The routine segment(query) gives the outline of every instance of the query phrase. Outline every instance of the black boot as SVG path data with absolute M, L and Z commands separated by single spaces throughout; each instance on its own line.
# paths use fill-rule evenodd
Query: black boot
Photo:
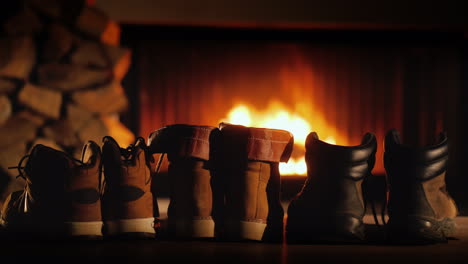
M 387 175 L 387 181 L 389 185 L 389 202 L 388 209 L 389 219 L 387 233 L 391 242 L 404 243 L 426 243 L 445 242 L 449 236 L 453 235 L 455 230 L 454 218 L 458 215 L 455 203 L 446 190 L 445 181 L 446 168 L 448 157 L 448 146 L 446 134 L 441 133 L 436 144 L 423 147 L 414 147 L 401 144 L 399 134 L 396 130 L 390 130 L 387 134 L 385 140 L 385 149 L 384 158 Z
M 368 133 L 363 137 L 361 145 L 350 147 L 341 146 L 329 144 L 320 140 L 315 132 L 311 132 L 307 138 L 306 143 L 306 161 L 308 169 L 308 177 L 301 192 L 297 195 L 289 205 L 286 232 L 288 242 L 316 242 L 320 241 L 335 242 L 358 242 L 365 239 L 363 219 L 365 212 L 365 205 L 362 190 L 363 181 L 370 174 L 375 162 L 376 140 L 374 134 Z

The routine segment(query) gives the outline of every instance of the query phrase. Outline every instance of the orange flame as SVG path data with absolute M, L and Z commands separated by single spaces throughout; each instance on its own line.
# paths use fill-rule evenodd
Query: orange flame
M 272 102 L 266 111 L 257 111 L 253 108 L 249 108 L 246 104 L 239 104 L 232 108 L 227 115 L 227 117 L 222 119 L 221 122 L 226 122 L 245 126 L 278 129 L 286 130 L 290 132 L 294 135 L 295 149 L 293 155 L 287 163 L 280 163 L 279 168 L 281 175 L 307 175 L 307 167 L 305 161 L 305 147 L 304 147 L 307 136 L 311 131 L 317 131 L 312 129 L 311 123 L 297 113 L 291 113 L 281 104 L 277 102 Z M 324 141 L 332 144 L 336 144 L 335 137 L 329 136 Z

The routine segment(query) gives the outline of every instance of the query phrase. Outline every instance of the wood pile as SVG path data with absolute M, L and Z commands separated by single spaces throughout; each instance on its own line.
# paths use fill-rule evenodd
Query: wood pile
M 122 124 L 118 121 L 118 114 L 127 108 L 128 102 L 125 92 L 120 83 L 127 71 L 131 61 L 131 51 L 127 48 L 120 46 L 120 29 L 118 24 L 111 20 L 102 12 L 84 0 L 15 0 L 5 5 L 0 15 L 0 171 L 4 177 L 12 178 L 19 173 L 15 170 L 7 170 L 8 166 L 16 166 L 21 157 L 26 154 L 34 145 L 39 143 L 63 150 L 77 157 L 86 141 L 93 140 L 100 144 L 103 136 L 112 134 L 123 145 L 129 144 L 134 138 L 133 134 Z

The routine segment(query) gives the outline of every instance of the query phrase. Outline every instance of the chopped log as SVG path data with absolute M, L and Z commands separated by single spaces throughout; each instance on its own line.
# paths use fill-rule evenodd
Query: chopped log
M 12 106 L 10 101 L 8 97 L 4 95 L 0 95 L 0 125 L 1 125 L 7 121 L 10 117 L 12 113 Z
M 24 110 L 20 112 L 18 112 L 14 115 L 16 116 L 23 119 L 24 119 L 33 124 L 34 124 L 38 127 L 42 126 L 45 122 L 45 118 L 28 110 Z
M 131 144 L 135 141 L 135 137 L 133 133 L 125 126 L 119 121 L 117 116 L 115 115 L 107 115 L 101 117 L 105 125 L 106 126 L 110 136 L 114 138 L 119 144 L 121 146 L 127 146 Z
M 8 94 L 12 93 L 16 90 L 18 86 L 18 82 L 17 81 L 10 78 L 4 78 L 0 77 L 0 93 Z
M 114 79 L 115 78 L 120 81 L 124 78 L 127 73 L 131 63 L 131 53 L 130 49 L 122 47 L 117 46 L 113 46 L 107 45 L 106 48 L 106 52 L 113 68 L 114 75 Z
M 2 147 L 2 151 L 0 151 L 0 167 L 4 172 L 8 174 L 11 179 L 14 179 L 19 173 L 17 169 L 8 169 L 8 167 L 18 166 L 18 164 L 21 159 L 26 153 L 26 142 L 18 142 L 11 142 L 13 143 Z
M 106 67 L 110 68 L 110 63 L 105 53 L 105 49 L 104 45 L 98 42 L 92 41 L 82 41 L 79 44 L 77 49 L 72 53 L 71 58 L 71 63 L 77 65 L 81 65 L 89 67 L 90 65 L 91 67 L 106 68 Z
M 80 129 L 95 116 L 90 112 L 70 102 L 67 106 L 67 119 L 73 121 L 69 123 L 73 131 L 77 131 Z
M 114 21 L 109 20 L 109 22 L 106 27 L 105 31 L 102 34 L 100 39 L 102 43 L 104 43 L 112 45 L 119 45 L 120 43 L 121 30 L 119 24 L 118 24 Z
M 43 25 L 40 19 L 36 13 L 30 8 L 27 7 L 22 9 L 19 13 L 11 17 L 3 24 L 3 28 L 5 32 L 9 35 L 31 35 L 39 33 L 42 29 Z
M 0 76 L 15 78 L 24 80 L 28 79 L 36 60 L 36 50 L 33 39 L 27 35 L 23 37 L 19 37 L 4 39 L 0 39 Z
M 96 67 L 100 68 L 104 68 L 108 67 L 113 69 L 114 77 L 118 80 L 122 80 L 127 72 L 131 62 L 131 52 L 128 48 L 91 41 L 82 41 L 79 45 L 79 47 L 75 50 L 71 56 L 71 62 L 72 64 Z
M 49 62 L 57 62 L 61 59 L 65 57 L 71 50 L 75 41 L 74 35 L 64 26 L 62 24 L 54 23 L 49 26 L 47 30 L 47 35 L 42 54 L 41 54 L 44 61 Z
M 28 107 L 37 112 L 53 119 L 58 119 L 60 116 L 60 112 L 62 101 L 62 93 L 49 89 L 41 87 L 28 83 L 27 82 L 18 95 L 18 99 L 20 103 Z
M 2 147 L 19 142 L 28 142 L 36 137 L 37 129 L 37 125 L 29 120 L 24 118 L 16 113 L 15 115 L 9 118 L 0 128 L 0 147 Z
M 102 142 L 102 138 L 107 135 L 108 135 L 108 131 L 103 121 L 99 118 L 93 118 L 82 127 L 78 132 L 78 137 L 82 142 L 86 142 L 90 140 L 95 142 L 99 144 Z
M 38 84 L 51 88 L 63 91 L 72 91 L 104 84 L 108 82 L 112 74 L 107 70 L 91 69 L 83 66 L 66 64 L 51 63 L 38 66 Z
M 15 91 L 18 86 L 18 82 L 12 79 L 6 78 L 1 78 L 0 76 L 0 93 L 10 94 L 11 93 Z
M 126 96 L 123 88 L 118 81 L 114 81 L 109 84 L 95 89 L 84 90 L 76 92 L 72 95 L 72 99 L 79 105 L 91 112 L 96 113 L 105 114 L 119 112 L 125 110 L 128 105 L 128 100 Z
M 73 120 L 60 120 L 50 125 L 43 128 L 43 132 L 44 136 L 51 139 L 61 145 L 67 147 L 74 147 L 80 144 L 80 142 L 75 131 L 72 126 Z
M 120 29 L 119 25 L 115 22 L 109 19 L 109 17 L 100 10 L 96 8 L 92 7 L 84 7 L 81 13 L 78 17 L 75 25 L 77 29 L 86 34 L 102 42 L 107 44 L 118 45 L 120 41 Z
M 60 146 L 53 140 L 52 139 L 39 137 L 40 138 L 35 139 L 31 145 L 31 147 L 29 151 L 27 152 L 30 152 L 35 145 L 41 144 L 48 147 L 61 151 L 63 151 L 63 148 Z

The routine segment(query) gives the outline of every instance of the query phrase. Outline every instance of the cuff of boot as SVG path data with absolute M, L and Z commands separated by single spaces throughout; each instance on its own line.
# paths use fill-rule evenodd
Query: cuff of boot
M 239 125 L 234 125 L 226 123 L 221 123 L 219 127 L 221 131 L 221 145 L 228 151 L 243 156 L 247 155 L 247 160 L 269 162 L 287 162 L 291 155 L 293 148 L 294 141 L 293 136 L 290 132 L 284 130 L 261 128 L 247 127 Z
M 151 133 L 148 140 L 148 143 L 151 153 L 168 153 L 169 159 L 177 157 L 178 158 L 197 158 L 205 160 L 209 160 L 209 152 L 210 146 L 209 142 L 212 131 L 216 129 L 215 127 L 207 126 L 199 126 L 180 124 L 176 124 L 161 128 Z

